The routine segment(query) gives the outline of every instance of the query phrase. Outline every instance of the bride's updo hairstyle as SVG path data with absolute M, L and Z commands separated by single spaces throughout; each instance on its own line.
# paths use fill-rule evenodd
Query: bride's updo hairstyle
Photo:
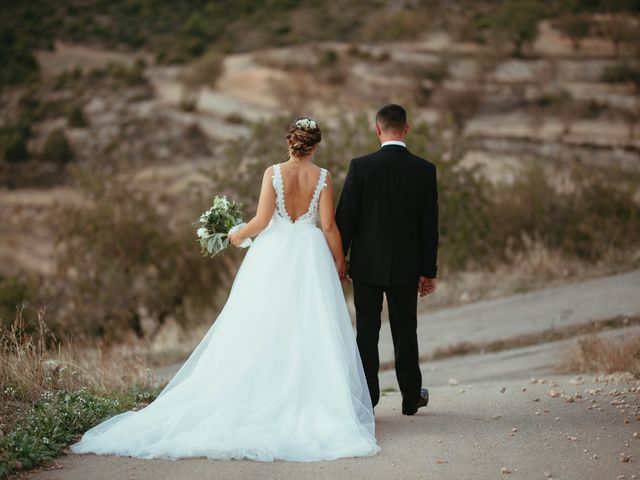
M 288 144 L 289 153 L 292 157 L 297 158 L 309 155 L 313 149 L 321 140 L 321 131 L 316 121 L 305 117 L 300 117 L 293 121 L 290 126 L 286 137 Z

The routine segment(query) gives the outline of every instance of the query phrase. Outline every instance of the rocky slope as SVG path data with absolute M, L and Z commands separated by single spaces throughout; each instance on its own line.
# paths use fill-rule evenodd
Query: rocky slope
M 616 54 L 611 43 L 599 38 L 585 38 L 579 51 L 548 22 L 542 22 L 538 38 L 527 58 L 501 57 L 485 45 L 455 42 L 444 32 L 431 32 L 413 42 L 366 44 L 321 43 L 229 55 L 224 59 L 223 72 L 214 87 L 203 87 L 193 108 L 184 109 L 184 91 L 180 80 L 181 68 L 152 65 L 149 55 L 107 51 L 83 46 L 57 43 L 54 51 L 37 54 L 46 84 L 53 85 L 64 71 L 84 70 L 85 77 L 116 62 L 131 68 L 139 58 L 146 61 L 144 85 L 110 88 L 108 82 L 43 89 L 44 102 L 64 98 L 81 103 L 88 125 L 79 129 L 66 126 L 63 114 L 33 124 L 35 136 L 30 145 L 37 150 L 50 130 L 63 127 L 81 164 L 126 165 L 132 180 L 175 196 L 196 183 L 207 183 L 198 170 L 223 155 L 225 140 L 246 137 L 253 121 L 301 113 L 311 114 L 327 125 L 335 124 L 340 116 L 371 115 L 382 102 L 397 101 L 407 104 L 413 120 L 443 125 L 445 136 L 456 138 L 465 145 L 465 164 L 483 166 L 488 176 L 498 182 L 513 179 L 524 160 L 535 159 L 555 168 L 576 161 L 596 166 L 615 165 L 629 172 L 640 171 L 640 127 L 637 123 L 640 97 L 632 83 L 608 83 L 602 80 L 606 70 L 624 62 L 637 68 L 639 63 L 630 50 Z M 0 189 L 0 274 L 11 275 L 23 270 L 49 271 L 47 231 L 31 228 L 46 211 L 46 205 L 73 197 L 70 187 L 61 186 L 50 189 Z M 3 116 L 10 117 L 22 90 L 3 99 Z

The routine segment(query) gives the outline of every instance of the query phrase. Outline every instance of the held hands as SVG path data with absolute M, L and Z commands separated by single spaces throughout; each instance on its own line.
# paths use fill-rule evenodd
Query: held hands
M 343 257 L 335 261 L 336 268 L 341 282 L 345 282 L 350 283 L 350 280 L 347 275 L 348 265 L 345 258 Z
M 436 278 L 429 278 L 422 276 L 419 277 L 418 291 L 420 298 L 432 293 L 436 288 Z

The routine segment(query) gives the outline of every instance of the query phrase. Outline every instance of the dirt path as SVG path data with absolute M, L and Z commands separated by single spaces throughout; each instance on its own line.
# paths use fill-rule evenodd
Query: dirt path
M 373 457 L 309 463 L 233 461 L 214 461 L 203 458 L 173 460 L 149 460 L 126 457 L 66 454 L 54 461 L 49 470 L 35 471 L 26 477 L 34 480 L 179 479 L 183 480 L 264 478 L 319 479 L 441 479 L 464 478 L 580 479 L 589 478 L 634 479 L 640 471 L 640 383 L 604 383 L 606 379 L 552 374 L 560 359 L 557 354 L 577 339 L 573 338 L 494 353 L 459 356 L 423 364 L 424 383 L 430 390 L 431 403 L 412 418 L 400 414 L 401 394 L 387 390 L 376 410 L 377 439 L 382 451 Z M 470 338 L 497 339 L 551 327 L 640 312 L 640 271 L 440 311 L 420 317 L 421 349 Z M 640 326 L 634 325 L 603 333 L 603 335 L 628 336 L 640 334 Z M 397 388 L 392 370 L 380 375 L 382 387 L 389 390 Z M 169 376 L 178 368 L 178 363 L 159 373 Z
M 444 386 L 431 388 L 431 403 L 413 418 L 400 414 L 400 396 L 396 393 L 384 395 L 376 411 L 377 436 L 381 451 L 374 457 L 345 459 L 312 463 L 232 461 L 214 461 L 203 458 L 173 460 L 147 460 L 127 457 L 66 454 L 55 462 L 60 468 L 35 473 L 28 477 L 39 480 L 108 480 L 117 479 L 140 480 L 178 479 L 183 480 L 268 478 L 273 479 L 433 479 L 502 478 L 539 479 L 552 478 L 565 480 L 635 478 L 640 460 L 640 439 L 633 437 L 640 428 L 638 420 L 638 394 L 614 385 L 593 384 L 569 377 L 546 378 L 546 383 L 519 381 L 478 385 L 459 394 L 459 387 Z M 574 401 L 570 402 L 560 396 L 552 397 L 547 394 L 552 389 L 571 394 Z M 621 453 L 630 456 L 631 462 L 621 462 Z

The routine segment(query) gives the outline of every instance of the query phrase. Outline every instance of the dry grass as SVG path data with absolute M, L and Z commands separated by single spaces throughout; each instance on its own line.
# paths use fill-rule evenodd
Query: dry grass
M 124 411 L 142 408 L 156 397 L 162 387 L 154 379 L 138 349 L 111 345 L 103 341 L 94 343 L 68 338 L 61 342 L 53 336 L 46 322 L 44 309 L 37 309 L 34 315 L 21 304 L 14 322 L 0 329 L 0 479 L 37 466 L 56 457 L 82 433 L 102 421 Z
M 556 250 L 553 250 L 537 241 L 532 241 L 523 251 L 515 252 L 506 263 L 502 263 L 490 268 L 481 268 L 456 272 L 447 272 L 439 282 L 437 295 L 428 297 L 419 302 L 419 311 L 426 312 L 473 302 L 504 297 L 540 289 L 552 288 L 561 285 L 584 281 L 588 279 L 618 274 L 640 268 L 640 248 L 633 252 L 610 251 L 606 253 L 600 261 L 587 263 Z
M 151 371 L 147 366 L 146 357 L 135 349 L 112 345 L 103 341 L 97 341 L 93 343 L 75 341 L 70 338 L 61 343 L 52 335 L 46 324 L 44 309 L 36 310 L 35 325 L 31 325 L 24 321 L 23 306 L 18 309 L 16 318 L 9 328 L 0 328 L 0 425 L 3 429 L 12 423 L 16 412 L 23 410 L 41 398 L 46 392 L 73 391 L 83 388 L 97 394 L 129 391 L 135 386 L 153 387 L 155 382 Z
M 424 360 L 431 360 L 460 355 L 479 353 L 496 352 L 567 339 L 576 337 L 580 335 L 590 334 L 594 335 L 600 332 L 607 330 L 626 327 L 640 324 L 640 317 L 616 317 L 605 320 L 594 321 L 584 324 L 571 325 L 563 327 L 549 329 L 538 332 L 528 333 L 509 338 L 476 343 L 468 342 L 462 342 L 445 348 L 437 349 L 425 357 Z
M 595 335 L 606 330 L 628 327 L 634 325 L 640 325 L 640 317 L 615 317 L 609 319 L 545 330 L 519 335 L 513 337 L 477 343 L 464 341 L 442 348 L 438 348 L 433 351 L 420 356 L 420 361 L 424 362 L 457 356 L 497 352 L 539 344 L 568 339 L 583 335 L 592 334 L 594 339 L 600 341 Z M 640 339 L 636 339 L 635 350 L 635 357 L 632 355 L 625 365 L 631 365 L 635 360 L 635 370 L 624 369 L 615 371 L 610 368 L 592 369 L 587 371 L 596 371 L 600 373 L 609 373 L 622 371 L 633 372 L 640 375 Z M 380 370 L 387 370 L 394 367 L 394 361 L 380 363 Z M 608 341 L 602 341 L 602 345 L 607 344 L 612 351 L 619 347 L 619 342 Z M 603 363 L 596 359 L 591 365 L 615 365 L 608 362 Z M 566 371 L 584 371 L 574 365 Z M 625 354 L 633 353 L 634 351 L 627 349 Z M 593 357 L 593 353 L 586 351 Z M 612 353 L 611 358 L 615 358 Z
M 566 352 L 563 365 L 566 369 L 574 372 L 608 374 L 625 372 L 632 374 L 634 378 L 640 379 L 640 335 L 624 339 L 615 339 L 601 338 L 594 335 L 579 340 L 577 345 L 572 349 Z
M 571 325 L 524 334 L 508 338 L 476 343 L 468 342 L 463 342 L 444 348 L 435 350 L 424 360 L 431 360 L 460 355 L 476 353 L 496 352 L 567 339 L 587 334 L 595 334 L 607 330 L 626 327 L 640 324 L 640 317 L 615 317 L 607 320 L 594 321 L 584 324 Z

